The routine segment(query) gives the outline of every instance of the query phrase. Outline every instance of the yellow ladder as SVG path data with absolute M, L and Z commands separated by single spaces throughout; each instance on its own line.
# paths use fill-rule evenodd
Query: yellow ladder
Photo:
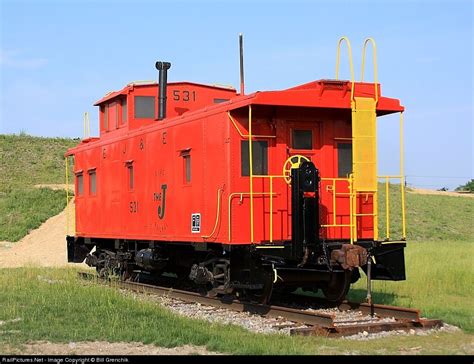
M 355 200 L 353 204 L 351 223 L 354 229 L 354 241 L 357 241 L 357 217 L 369 215 L 373 217 L 374 240 L 378 240 L 377 174 L 377 142 L 376 119 L 376 107 L 378 102 L 377 79 L 376 46 L 373 38 L 367 38 L 364 43 L 363 51 L 361 81 L 363 81 L 364 74 L 365 56 L 366 46 L 368 42 L 372 42 L 373 50 L 374 76 L 374 85 L 375 93 L 374 97 L 354 97 L 354 77 L 351 46 L 347 37 L 342 37 L 338 44 L 336 66 L 336 79 L 338 79 L 339 67 L 340 46 L 342 41 L 346 41 L 349 57 L 351 76 L 352 141 L 353 155 L 352 167 L 353 175 L 353 197 Z M 362 193 L 365 193 L 373 196 L 373 214 L 357 214 L 357 196 Z

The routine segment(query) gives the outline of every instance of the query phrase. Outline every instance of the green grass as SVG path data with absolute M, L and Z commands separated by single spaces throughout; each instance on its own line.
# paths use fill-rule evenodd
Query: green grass
M 65 192 L 34 188 L 34 184 L 53 184 L 64 183 L 64 154 L 67 149 L 77 144 L 78 140 L 62 138 L 46 138 L 36 137 L 23 135 L 0 135 L 0 240 L 17 241 L 27 234 L 31 230 L 37 228 L 50 217 L 60 212 L 65 206 Z
M 0 197 L 0 240 L 13 241 L 18 241 L 29 231 L 38 227 L 50 217 L 56 215 L 64 209 L 66 204 L 66 193 L 62 190 L 53 190 L 46 188 L 22 188 L 24 189 L 14 190 L 4 196 Z
M 451 196 L 427 195 L 407 192 L 406 191 L 407 235 L 407 241 L 432 241 L 455 240 L 474 241 L 474 198 Z M 390 186 L 390 235 L 392 239 L 401 238 L 401 202 L 400 185 L 394 184 Z M 382 240 L 386 235 L 386 203 L 385 184 L 379 184 L 379 236 Z
M 427 337 L 421 336 L 391 337 L 364 342 L 314 337 L 289 337 L 278 335 L 260 335 L 251 333 L 239 327 L 180 317 L 155 303 L 145 300 L 136 300 L 130 295 L 124 295 L 112 288 L 77 281 L 74 269 L 21 268 L 0 270 L 0 321 L 19 319 L 2 325 L 2 333 L 0 337 L 0 352 L 5 354 L 10 352 L 21 353 L 21 345 L 31 341 L 44 340 L 58 342 L 104 340 L 110 342 L 139 342 L 167 347 L 173 347 L 188 344 L 206 346 L 208 350 L 236 354 L 398 354 L 415 349 L 422 354 L 470 354 L 468 344 L 473 337 L 463 333 L 441 333 Z M 45 278 L 53 281 L 47 282 Z
M 409 243 L 406 249 L 406 262 L 407 280 L 398 282 L 386 281 L 373 281 L 373 300 L 377 303 L 417 308 L 422 310 L 422 314 L 427 317 L 441 319 L 448 323 L 458 326 L 470 333 L 474 333 L 474 267 L 473 263 L 474 249 L 474 244 L 470 242 L 458 241 L 433 241 L 429 242 L 421 242 Z M 364 300 L 366 295 L 366 280 L 361 278 L 352 288 L 348 298 L 360 302 Z
M 64 154 L 68 148 L 72 147 L 78 144 L 79 140 L 67 138 L 51 138 L 37 137 L 26 135 L 0 135 L 0 187 L 4 192 L 7 188 L 10 190 L 25 186 L 32 186 L 36 184 L 45 184 L 64 183 L 65 168 L 64 167 Z

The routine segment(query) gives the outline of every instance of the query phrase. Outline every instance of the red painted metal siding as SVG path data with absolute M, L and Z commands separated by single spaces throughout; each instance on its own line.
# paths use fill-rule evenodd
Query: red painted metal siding
M 75 171 L 84 173 L 84 194 L 78 197 L 76 184 L 76 232 L 78 236 L 130 239 L 199 242 L 250 243 L 249 177 L 243 177 L 241 169 L 241 137 L 227 115 L 229 110 L 243 135 L 248 133 L 248 105 L 253 103 L 253 135 L 267 135 L 275 137 L 254 139 L 268 142 L 268 174 L 281 175 L 284 162 L 290 155 L 301 154 L 311 159 L 319 170 L 323 180 L 320 187 L 320 224 L 333 224 L 333 196 L 328 179 L 338 177 L 338 141 L 351 142 L 351 111 L 346 89 L 317 91 L 318 82 L 286 91 L 262 93 L 234 98 L 231 103 L 214 106 L 214 98 L 231 98 L 235 91 L 185 83 L 171 84 L 168 89 L 168 116 L 164 121 L 146 120 L 135 120 L 133 116 L 133 99 L 130 95 L 157 95 L 157 85 L 129 87 L 111 98 L 101 101 L 97 104 L 110 103 L 127 94 L 128 113 L 126 126 L 108 132 L 103 130 L 100 139 L 82 143 L 67 153 L 75 155 Z M 291 188 L 280 178 L 275 178 L 273 186 L 273 241 L 291 239 Z M 269 179 L 254 178 L 254 242 L 267 242 L 270 238 L 270 196 L 258 194 L 270 192 Z M 291 132 L 295 130 L 312 130 L 312 150 L 293 150 Z M 337 196 L 336 224 L 349 224 L 349 198 Z M 363 217 L 358 220 L 358 239 L 373 239 L 372 217 Z M 321 228 L 321 236 L 327 239 L 350 239 L 349 228 Z M 380 98 L 384 113 L 400 111 L 399 100 Z M 361 195 L 359 199 L 359 213 L 372 213 L 372 197 Z M 196 102 L 173 100 L 173 94 L 183 95 L 183 91 L 198 92 Z M 89 193 L 90 176 L 87 171 L 96 168 L 97 193 L 93 196 Z M 192 232 L 192 213 L 201 213 L 201 232 Z M 186 183 L 185 155 L 191 158 L 191 181 Z M 348 193 L 347 182 L 337 181 L 336 188 L 338 193 Z M 299 99 L 313 102 L 313 106 L 295 107 Z M 134 186 L 130 188 L 129 166 L 133 166 Z M 231 226 L 227 223 L 231 206 Z M 308 93 L 313 93 L 314 100 L 310 100 Z

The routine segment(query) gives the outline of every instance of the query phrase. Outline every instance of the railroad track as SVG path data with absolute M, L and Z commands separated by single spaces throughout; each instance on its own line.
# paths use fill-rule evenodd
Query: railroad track
M 413 329 L 430 329 L 443 326 L 443 321 L 421 318 L 419 310 L 407 308 L 375 304 L 348 302 L 346 301 L 336 306 L 331 306 L 342 313 L 342 317 L 332 312 L 323 312 L 317 309 L 299 309 L 290 307 L 271 305 L 263 305 L 213 297 L 204 296 L 199 293 L 141 283 L 125 281 L 110 281 L 98 278 L 95 274 L 84 272 L 77 273 L 81 279 L 96 281 L 116 287 L 140 293 L 164 296 L 190 303 L 194 303 L 241 312 L 246 312 L 272 318 L 283 318 L 303 327 L 297 327 L 290 329 L 290 335 L 314 335 L 335 337 L 352 335 L 362 332 L 372 333 L 384 331 L 401 330 L 407 331 Z M 346 318 L 343 314 L 347 312 L 357 312 L 359 317 Z

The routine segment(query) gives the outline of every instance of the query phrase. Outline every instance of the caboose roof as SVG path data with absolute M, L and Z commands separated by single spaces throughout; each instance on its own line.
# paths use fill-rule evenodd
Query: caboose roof
M 125 87 L 118 91 L 112 91 L 108 93 L 101 99 L 94 103 L 94 106 L 98 106 L 105 102 L 120 96 L 122 95 L 126 95 L 136 87 L 155 87 L 159 84 L 155 81 L 133 81 L 126 85 Z M 215 89 L 236 91 L 232 86 L 213 84 L 213 85 L 197 83 L 193 82 L 184 81 L 180 82 L 168 82 L 168 85 L 191 85 Z

